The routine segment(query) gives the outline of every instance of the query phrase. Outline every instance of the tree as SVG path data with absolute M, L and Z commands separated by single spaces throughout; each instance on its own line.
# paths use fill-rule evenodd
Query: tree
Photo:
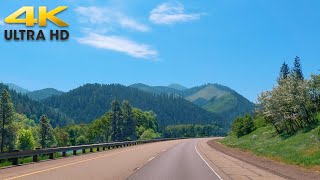
M 85 136 L 87 131 L 88 133 L 88 129 L 87 125 L 79 124 L 81 125 L 71 125 L 67 127 L 67 131 L 69 135 L 70 143 L 73 146 L 83 144 L 85 142 L 87 142 L 87 139 L 84 140 L 84 134 Z
M 290 69 L 288 65 L 288 63 L 287 65 L 285 61 L 282 65 L 282 67 L 281 67 L 278 79 L 278 83 L 279 82 L 283 79 L 286 79 L 290 74 Z
M 14 147 L 14 143 L 16 135 L 15 136 L 16 131 L 14 125 L 14 109 L 12 101 L 9 93 L 6 89 L 2 91 L 2 95 L 0 99 L 0 119 L 1 117 L 0 125 L 1 137 L 0 152 L 4 152 L 4 148 L 8 148 L 10 152 Z
M 34 149 L 35 145 L 35 141 L 32 131 L 27 129 L 24 129 L 20 131 L 18 137 L 18 146 L 20 150 L 30 150 Z
M 132 140 L 136 138 L 135 129 L 136 127 L 134 119 L 133 120 L 132 108 L 129 102 L 125 100 L 124 100 L 122 104 L 122 114 L 124 126 L 123 134 L 125 139 L 126 138 L 128 140 Z
M 281 81 L 278 86 L 274 87 L 272 91 L 262 93 L 259 98 L 260 106 L 260 111 L 266 119 L 269 122 L 275 127 L 278 133 L 293 133 L 298 130 L 313 124 L 315 121 L 313 117 L 313 109 L 311 100 L 307 81 L 297 81 L 296 77 L 291 76 L 286 79 L 282 80 Z
M 314 105 L 316 111 L 319 112 L 320 110 L 320 75 L 312 75 L 309 84 L 310 89 L 311 99 Z
M 254 125 L 252 117 L 248 114 L 243 117 L 238 117 L 233 123 L 232 127 L 232 131 L 235 132 L 238 138 L 242 136 L 246 135 L 250 133 L 254 130 Z
M 57 144 L 58 147 L 62 147 L 67 146 L 70 138 L 69 139 L 69 135 L 68 133 L 64 128 L 56 127 L 53 131 L 54 137 L 56 138 Z
M 112 131 L 111 133 L 111 122 L 112 116 L 111 112 L 107 112 L 105 115 L 95 120 L 91 123 L 90 123 L 88 132 L 87 133 L 87 139 L 90 141 L 88 142 L 96 143 L 109 142 Z
M 53 144 L 55 139 L 53 134 L 53 130 L 51 125 L 50 122 L 50 121 L 46 115 L 42 115 L 39 121 L 40 139 L 42 148 L 46 148 Z
M 112 140 L 115 141 L 119 141 L 123 139 L 123 126 L 122 113 L 121 109 L 120 104 L 117 98 L 112 102 Z
M 292 76 L 297 79 L 299 80 L 303 80 L 304 79 L 301 65 L 300 59 L 297 55 L 294 61 L 294 66 L 292 72 Z

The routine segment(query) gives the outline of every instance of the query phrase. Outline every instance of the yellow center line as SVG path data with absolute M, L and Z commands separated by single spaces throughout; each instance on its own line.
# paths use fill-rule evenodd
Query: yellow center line
M 143 148 L 141 146 L 140 148 L 136 148 L 123 151 L 114 153 L 101 156 L 100 156 L 93 158 L 83 160 L 67 164 L 46 169 L 42 170 L 36 171 L 29 173 L 24 174 L 12 177 L 4 179 L 5 180 L 11 180 L 20 178 L 32 175 L 41 173 L 57 169 L 73 165 L 89 161 L 95 160 L 100 158 L 107 157 L 114 155 L 121 154 L 119 153 L 129 152 L 135 150 Z

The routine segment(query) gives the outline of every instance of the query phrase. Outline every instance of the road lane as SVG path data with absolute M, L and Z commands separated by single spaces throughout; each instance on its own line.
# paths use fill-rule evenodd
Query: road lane
M 196 146 L 199 139 L 195 139 L 193 140 L 189 140 L 175 146 L 163 153 L 156 157 L 142 168 L 130 177 L 127 179 L 132 180 L 193 180 L 221 180 L 220 176 L 210 167 L 208 163 L 203 159 L 198 151 Z
M 43 162 L 9 168 L 0 169 L 0 180 L 14 180 L 18 179 L 29 180 L 48 180 L 52 179 L 57 180 L 71 180 L 75 179 L 80 180 L 82 179 L 87 180 L 104 179 L 102 180 L 115 179 L 125 179 L 147 163 L 150 158 L 155 157 L 165 150 L 185 141 L 187 140 L 178 140 L 174 141 L 170 141 L 147 144 L 129 147 L 96 153 L 87 154 L 87 155 L 76 156 Z

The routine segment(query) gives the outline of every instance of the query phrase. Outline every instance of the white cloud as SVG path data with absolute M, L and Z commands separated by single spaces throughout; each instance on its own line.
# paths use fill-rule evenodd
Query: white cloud
M 110 36 L 102 35 L 94 33 L 88 33 L 86 37 L 78 38 L 77 40 L 79 43 L 89 45 L 98 48 L 115 51 L 125 53 L 136 58 L 152 59 L 158 56 L 158 52 L 150 47 L 149 45 L 143 44 L 138 44 L 138 43 L 123 37 L 117 36 Z
M 133 29 L 139 31 L 143 32 L 147 32 L 151 30 L 150 29 L 149 27 L 134 20 L 127 17 L 122 16 L 124 17 L 119 18 L 119 21 L 122 27 L 127 28 Z
M 121 26 L 122 28 L 126 28 L 142 32 L 147 32 L 151 29 L 148 26 L 141 23 L 132 18 L 129 17 L 114 9 L 108 8 L 103 8 L 92 6 L 90 7 L 79 7 L 75 9 L 75 12 L 78 13 L 79 17 L 80 17 L 79 21 L 82 23 L 88 23 L 94 25 L 104 25 L 112 27 L 108 29 L 111 29 L 115 26 Z
M 189 14 L 185 13 L 185 9 L 182 3 L 163 3 L 158 6 L 150 12 L 149 20 L 154 23 L 157 24 L 167 24 L 165 25 L 173 24 L 181 22 L 187 22 L 195 20 L 200 19 L 200 18 L 202 14 L 197 13 Z

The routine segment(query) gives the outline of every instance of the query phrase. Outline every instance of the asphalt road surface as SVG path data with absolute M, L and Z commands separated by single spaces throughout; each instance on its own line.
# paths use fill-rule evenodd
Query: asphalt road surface
M 196 146 L 199 140 L 190 140 L 177 145 L 170 149 L 166 152 L 158 156 L 150 162 L 135 174 L 128 178 L 130 180 L 220 180 L 221 178 L 206 162 L 199 153 L 199 152 Z
M 118 179 L 141 180 L 202 180 L 253 179 L 283 179 L 274 175 L 226 155 L 211 148 L 207 143 L 208 139 L 187 139 L 180 140 L 152 143 L 99 152 L 59 159 L 0 169 L 0 180 L 14 180 L 18 179 L 29 180 L 98 180 Z

